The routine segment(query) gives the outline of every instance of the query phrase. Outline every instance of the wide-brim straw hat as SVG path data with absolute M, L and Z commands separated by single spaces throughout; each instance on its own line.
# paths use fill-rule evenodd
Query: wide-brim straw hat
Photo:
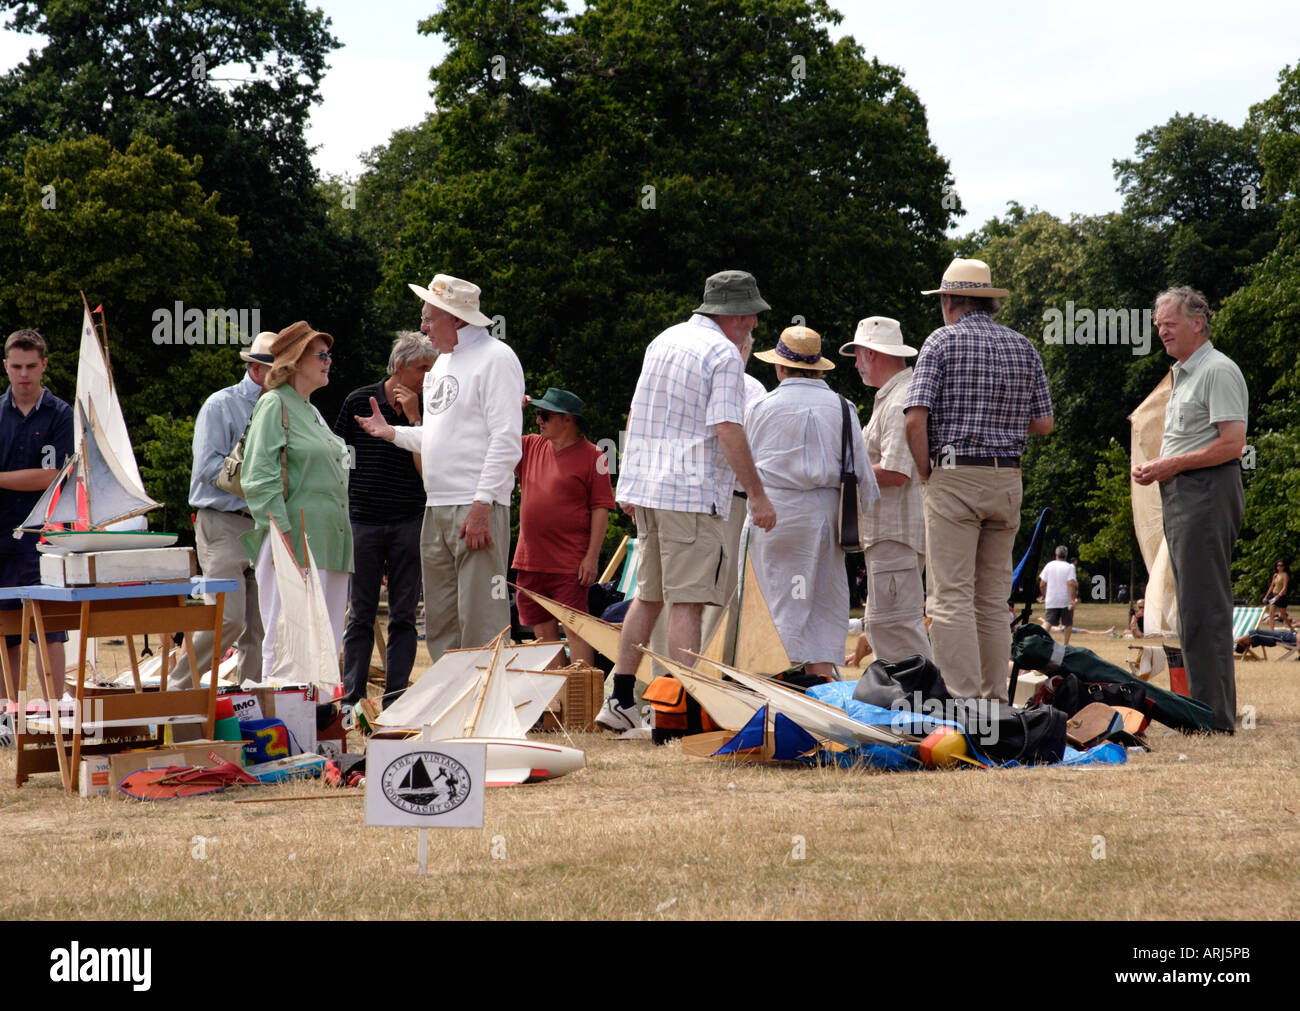
M 408 282 L 408 287 L 423 300 L 470 324 L 486 327 L 492 325 L 492 319 L 480 311 L 481 288 L 472 283 L 446 274 L 436 274 L 427 288 Z
M 249 348 L 239 352 L 240 358 L 247 363 L 270 365 L 274 360 L 274 355 L 271 351 L 272 344 L 278 335 L 276 332 L 264 331 L 257 334 Z
M 789 367 L 824 371 L 834 369 L 834 363 L 821 356 L 821 336 L 815 331 L 805 326 L 795 326 L 784 329 L 775 348 L 769 351 L 753 353 L 756 359 L 772 364 L 777 364 Z
M 920 294 L 944 294 L 971 297 L 1002 298 L 1009 295 L 1009 290 L 992 287 L 990 267 L 984 262 L 976 259 L 955 258 L 945 271 L 939 288 L 924 291 Z
M 269 348 L 276 366 L 296 364 L 314 338 L 321 337 L 326 341 L 327 347 L 333 348 L 334 338 L 330 334 L 315 330 L 309 323 L 300 320 L 279 331 Z
M 693 311 L 700 314 L 732 316 L 742 316 L 755 315 L 771 308 L 759 293 L 756 280 L 752 274 L 739 270 L 726 270 L 707 277 L 702 304 Z
M 918 352 L 904 343 L 900 323 L 896 320 L 886 317 L 873 316 L 861 320 L 857 325 L 853 341 L 842 345 L 839 350 L 840 354 L 847 357 L 855 357 L 854 349 L 860 347 L 896 357 L 914 357 Z

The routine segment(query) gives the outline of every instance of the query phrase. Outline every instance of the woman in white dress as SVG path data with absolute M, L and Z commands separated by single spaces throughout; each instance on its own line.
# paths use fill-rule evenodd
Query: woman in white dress
M 808 672 L 834 678 L 835 664 L 843 660 L 849 613 L 849 592 L 843 552 L 839 545 L 839 495 L 844 427 L 843 399 L 829 388 L 821 375 L 835 366 L 821 355 L 821 335 L 806 327 L 791 327 L 783 331 L 775 349 L 754 354 L 756 359 L 776 365 L 779 387 L 753 402 L 747 412 L 744 426 L 756 467 L 780 520 L 772 531 L 751 528 L 748 540 L 749 557 L 791 663 L 806 663 Z M 856 410 L 850 403 L 848 432 L 862 509 L 870 505 L 880 494 L 868 459 Z

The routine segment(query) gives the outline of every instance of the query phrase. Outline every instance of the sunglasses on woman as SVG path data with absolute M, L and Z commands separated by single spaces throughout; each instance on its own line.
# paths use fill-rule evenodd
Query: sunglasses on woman
M 319 359 L 323 363 L 329 363 L 332 359 L 332 351 L 326 350 L 325 351 L 315 352 L 313 356 Z
M 538 410 L 536 413 L 536 420 L 539 422 L 546 422 L 550 420 L 552 416 L 552 413 L 545 410 Z

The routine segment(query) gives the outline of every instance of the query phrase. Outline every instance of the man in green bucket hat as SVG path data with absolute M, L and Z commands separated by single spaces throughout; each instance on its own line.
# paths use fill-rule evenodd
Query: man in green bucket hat
M 665 601 L 669 599 L 669 647 L 674 659 L 691 662 L 688 651 L 700 651 L 702 613 L 707 604 L 722 605 L 726 588 L 725 569 L 736 564 L 725 544 L 725 522 L 735 502 L 734 486 L 737 479 L 745 490 L 750 516 L 755 527 L 769 531 L 778 519 L 754 465 L 742 425 L 745 408 L 742 359 L 735 346 L 749 337 L 757 323 L 757 313 L 769 310 L 751 273 L 728 269 L 707 278 L 703 300 L 688 321 L 669 327 L 648 345 L 630 411 L 626 447 L 620 466 L 617 499 L 621 508 L 635 516 L 640 551 L 635 598 L 624 621 L 612 696 L 595 721 L 609 730 L 638 730 L 644 725 L 633 704 L 633 688 L 640 655 L 637 646 L 648 642 Z
M 529 406 L 535 413 L 539 433 L 522 435 L 522 457 L 517 468 L 521 492 L 519 537 L 512 565 L 520 587 L 546 596 L 587 614 L 587 588 L 598 579 L 599 553 L 607 527 L 609 512 L 616 507 L 605 454 L 585 437 L 584 400 L 569 391 L 551 387 L 541 398 L 530 398 Z M 559 622 L 526 593 L 517 596 L 520 624 L 531 626 L 540 640 L 559 639 Z M 594 652 L 590 645 L 567 629 L 571 659 L 594 665 Z

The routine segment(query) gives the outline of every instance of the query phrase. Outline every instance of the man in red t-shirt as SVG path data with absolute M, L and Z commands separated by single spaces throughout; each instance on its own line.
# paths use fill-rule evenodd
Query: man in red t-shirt
M 606 456 L 582 433 L 584 401 L 567 391 L 549 387 L 544 397 L 532 400 L 540 435 L 524 434 L 522 458 L 516 469 L 521 491 L 519 538 L 513 562 L 519 586 L 545 595 L 587 614 L 587 589 L 598 577 L 598 561 L 610 510 L 616 508 Z M 559 639 L 559 622 L 524 593 L 517 596 L 520 623 L 531 626 L 538 637 L 545 640 Z M 570 631 L 568 637 L 572 660 L 594 664 L 593 648 Z

